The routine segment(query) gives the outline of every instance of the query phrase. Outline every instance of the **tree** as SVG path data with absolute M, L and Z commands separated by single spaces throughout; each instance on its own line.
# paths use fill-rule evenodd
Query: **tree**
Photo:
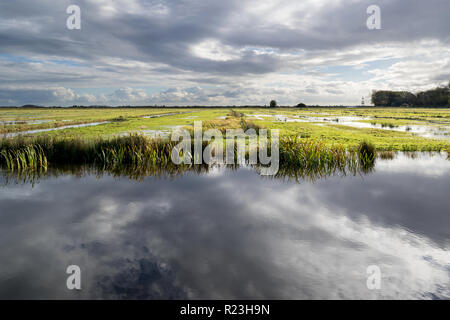
M 449 97 L 449 88 L 445 87 L 443 88 L 438 88 L 421 92 L 417 94 L 417 105 L 426 107 L 430 106 L 437 107 L 442 107 L 448 105 Z
M 275 100 L 271 100 L 270 103 L 270 107 L 272 108 L 276 108 L 277 106 L 277 102 Z
M 406 104 L 409 105 L 415 105 L 417 99 L 415 95 L 409 92 L 405 91 L 374 91 L 372 94 L 372 103 L 376 106 L 401 106 Z
M 299 105 L 298 103 L 296 107 L 301 108 L 307 108 L 307 106 L 303 103 L 299 103 Z
M 372 96 L 372 103 L 376 106 L 393 106 L 395 107 L 408 105 L 409 106 L 436 107 L 443 107 L 450 104 L 450 88 L 446 87 L 437 88 L 417 93 L 417 95 L 406 91 L 373 91 Z
M 371 100 L 373 105 L 378 106 L 386 106 L 390 105 L 390 91 L 373 91 Z

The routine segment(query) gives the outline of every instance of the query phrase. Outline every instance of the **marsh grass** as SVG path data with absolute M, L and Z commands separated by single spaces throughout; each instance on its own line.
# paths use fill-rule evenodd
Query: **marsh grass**
M 289 117 L 299 115 L 319 117 L 336 118 L 343 116 L 357 116 L 370 119 L 361 122 L 391 123 L 398 126 L 417 125 L 417 124 L 446 126 L 450 125 L 450 109 L 414 108 L 359 108 L 355 109 L 337 108 L 278 108 L 274 110 L 266 108 L 204 108 L 177 109 L 161 108 L 97 108 L 75 109 L 71 108 L 53 109 L 14 109 L 2 108 L 0 115 L 1 121 L 31 121 L 36 120 L 51 119 L 56 122 L 36 124 L 19 124 L 0 126 L 0 132 L 6 133 L 51 128 L 55 126 L 60 126 L 109 121 L 110 123 L 99 126 L 83 127 L 32 134 L 36 136 L 48 135 L 63 138 L 74 138 L 93 139 L 99 136 L 107 138 L 129 132 L 136 132 L 142 130 L 165 130 L 168 126 L 191 125 L 196 120 L 186 119 L 183 115 L 164 117 L 146 118 L 151 115 L 159 115 L 174 112 L 180 113 L 189 112 L 204 123 L 227 115 L 229 120 L 235 120 L 231 125 L 235 128 L 241 128 L 241 114 L 264 114 L 281 115 Z M 265 118 L 261 120 L 253 119 L 253 123 L 265 129 L 279 129 L 282 135 L 301 135 L 312 139 L 325 141 L 329 144 L 342 143 L 348 148 L 356 148 L 362 140 L 366 140 L 376 144 L 378 150 L 407 151 L 444 151 L 450 147 L 450 139 L 432 139 L 414 135 L 409 132 L 384 130 L 380 128 L 356 128 L 340 125 L 338 121 L 325 126 L 321 126 L 311 123 L 285 122 L 281 123 L 269 118 Z M 219 126 L 221 131 L 226 132 L 226 126 L 215 122 L 213 126 Z M 111 121 L 111 119 L 123 117 L 128 121 Z M 232 118 L 231 113 L 237 116 Z
M 216 119 L 204 122 L 203 126 L 205 130 L 210 129 L 219 129 L 224 135 L 228 129 L 243 129 L 245 133 L 248 129 L 254 129 L 258 135 L 259 131 L 263 128 L 252 121 L 245 119 L 244 114 L 237 112 L 232 110 L 229 115 L 226 119 Z
M 227 129 L 237 129 L 241 128 L 241 123 L 240 118 L 232 117 L 225 119 L 218 119 L 207 121 L 203 123 L 203 129 L 204 131 L 210 129 L 215 129 L 219 130 L 222 134 L 225 134 Z
M 360 160 L 360 161 L 367 162 L 372 162 L 375 160 L 376 156 L 376 147 L 372 144 L 366 141 L 362 141 L 358 147 L 358 152 Z
M 122 116 L 119 116 L 110 120 L 113 122 L 123 122 L 128 120 L 127 118 Z
M 240 121 L 241 127 L 244 131 L 245 132 L 250 129 L 256 130 L 255 131 L 258 135 L 260 130 L 261 129 L 263 128 L 259 125 L 258 125 L 251 121 L 247 120 L 243 117 L 242 117 Z
M 280 170 L 277 176 L 285 176 L 304 179 L 308 177 L 311 178 L 316 178 L 334 175 L 338 173 L 343 174 L 356 174 L 362 168 L 364 172 L 368 168 L 363 168 L 359 167 L 358 154 L 355 150 L 350 150 L 341 144 L 329 145 L 324 142 L 310 139 L 302 139 L 294 136 L 283 137 L 280 141 Z
M 244 114 L 236 111 L 232 109 L 229 114 L 229 116 L 239 118 L 244 117 Z
M 131 134 L 133 135 L 110 138 L 82 139 L 64 139 L 47 136 L 30 138 L 20 137 L 0 140 L 0 166 L 10 171 L 23 172 L 44 172 L 49 168 L 88 166 L 115 174 L 125 173 L 135 177 L 153 175 L 159 171 L 166 173 L 171 172 L 176 174 L 196 166 L 187 164 L 173 165 L 171 157 L 171 152 L 178 143 L 165 139 L 151 139 L 143 135 Z M 304 177 L 308 176 L 321 177 L 341 173 L 345 174 L 350 173 L 355 174 L 359 171 L 368 172 L 374 165 L 374 150 L 370 144 L 364 144 L 358 149 L 349 149 L 342 145 L 337 144 L 332 146 L 322 141 L 288 136 L 280 139 L 279 149 L 280 153 L 280 174 L 296 177 Z M 204 141 L 202 147 L 202 152 L 208 146 L 208 142 Z M 192 158 L 191 153 L 179 156 Z M 235 149 L 235 157 L 237 160 L 237 149 Z M 199 170 L 204 170 L 201 166 L 197 166 Z
M 18 171 L 31 168 L 42 168 L 46 169 L 48 165 L 47 158 L 40 145 L 36 144 L 37 145 L 31 145 L 21 146 L 13 148 L 5 148 L 0 151 L 0 162 L 4 164 L 9 170 L 18 170 Z
M 170 141 L 164 142 L 157 140 L 151 140 L 141 135 L 131 135 L 123 137 L 117 137 L 110 139 L 65 139 L 55 138 L 48 136 L 29 138 L 20 137 L 9 139 L 3 139 L 0 144 L 0 164 L 5 167 L 12 170 L 19 170 L 46 167 L 50 164 L 55 165 L 61 165 L 100 164 L 104 166 L 125 165 L 143 165 L 148 162 L 161 165 L 170 161 L 170 151 L 174 145 Z
M 57 128 L 76 125 L 81 125 L 98 122 L 99 121 L 94 121 L 88 120 L 86 121 L 57 121 L 38 124 L 29 124 L 25 122 L 24 124 L 17 123 L 13 125 L 6 126 L 0 127 L 0 134 L 4 134 L 29 131 L 35 130 L 39 130 Z M 106 122 L 104 119 L 100 122 Z M 113 119 L 112 121 L 118 121 Z

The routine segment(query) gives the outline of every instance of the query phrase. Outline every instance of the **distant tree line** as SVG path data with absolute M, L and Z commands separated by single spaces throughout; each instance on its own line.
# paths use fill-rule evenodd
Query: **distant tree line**
M 405 91 L 373 91 L 371 101 L 376 106 L 391 106 L 395 107 L 404 106 L 429 107 L 443 107 L 450 106 L 450 84 L 446 87 L 441 87 L 421 92 L 415 94 Z

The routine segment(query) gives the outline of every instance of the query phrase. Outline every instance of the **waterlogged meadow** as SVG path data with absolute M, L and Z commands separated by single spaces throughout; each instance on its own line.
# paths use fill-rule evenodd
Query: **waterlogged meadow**
M 375 145 L 378 150 L 407 151 L 447 151 L 450 147 L 450 109 L 388 108 L 268 108 L 208 108 L 122 108 L 78 109 L 71 108 L 67 109 L 0 109 L 0 133 L 4 137 L 11 137 L 19 135 L 36 136 L 46 135 L 67 138 L 91 138 L 121 136 L 133 133 L 141 133 L 148 136 L 169 136 L 173 129 L 193 126 L 194 121 L 202 121 L 205 126 L 221 129 L 242 127 L 248 129 L 243 123 L 248 123 L 256 128 L 279 129 L 282 135 L 320 140 L 328 144 L 341 144 L 347 147 L 356 147 L 363 141 L 367 141 Z
M 265 299 L 450 299 L 448 264 L 450 260 L 450 220 L 448 214 L 448 191 L 450 187 L 450 141 L 447 137 L 450 119 L 449 109 L 313 108 L 309 109 L 277 108 L 205 108 L 115 109 L 0 109 L 0 125 L 3 135 L 0 142 L 0 237 L 3 245 L 0 251 L 0 298 L 41 299 Z M 277 171 L 270 175 L 262 174 L 268 164 L 251 163 L 251 141 L 233 138 L 232 163 L 194 163 L 208 151 L 217 156 L 219 147 L 227 148 L 227 132 L 232 129 L 253 132 L 260 139 L 268 129 L 267 155 L 278 154 Z M 66 267 L 77 265 L 82 272 L 82 291 L 66 290 Z M 225 136 L 224 141 L 204 139 L 197 146 L 195 123 L 201 123 L 200 135 L 204 138 L 209 131 Z M 180 142 L 169 139 L 172 133 L 184 131 L 191 139 L 182 150 L 176 149 Z M 369 270 L 379 270 L 380 287 L 368 285 Z M 244 161 L 240 161 L 239 141 L 245 146 Z M 174 149 L 181 162 L 174 164 Z M 256 139 L 256 147 L 262 147 L 262 140 Z M 272 134 L 271 129 L 279 129 L 279 136 Z

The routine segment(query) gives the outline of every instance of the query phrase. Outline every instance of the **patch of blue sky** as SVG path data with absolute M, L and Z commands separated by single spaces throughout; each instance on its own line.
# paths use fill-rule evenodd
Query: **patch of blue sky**
M 81 64 L 71 60 L 51 60 L 45 61 L 36 59 L 32 59 L 27 57 L 15 55 L 10 54 L 0 53 L 0 59 L 20 63 L 44 63 L 48 62 L 67 66 L 76 67 L 80 67 L 83 65 Z
M 365 68 L 359 69 L 352 66 L 345 66 L 339 65 L 341 66 L 328 66 L 323 68 L 319 68 L 319 72 L 320 71 L 331 75 L 328 78 L 332 80 L 355 81 L 363 81 L 368 80 L 372 77 Z
M 355 66 L 337 65 L 318 68 L 318 71 L 323 72 L 328 74 L 332 74 L 329 78 L 332 80 L 355 81 L 363 81 L 371 79 L 374 76 L 368 72 L 369 70 L 380 69 L 386 69 L 388 68 L 398 61 L 398 59 L 382 59 L 380 60 L 376 60 L 363 63 L 365 64 Z
M 28 58 L 26 57 L 9 54 L 0 53 L 0 59 L 16 62 L 28 63 L 33 62 L 43 62 L 38 60 Z
M 402 60 L 398 59 L 399 58 L 388 58 L 390 59 L 373 60 L 375 61 L 366 62 L 365 64 L 365 68 L 368 69 L 386 69 L 390 67 L 394 64 Z

